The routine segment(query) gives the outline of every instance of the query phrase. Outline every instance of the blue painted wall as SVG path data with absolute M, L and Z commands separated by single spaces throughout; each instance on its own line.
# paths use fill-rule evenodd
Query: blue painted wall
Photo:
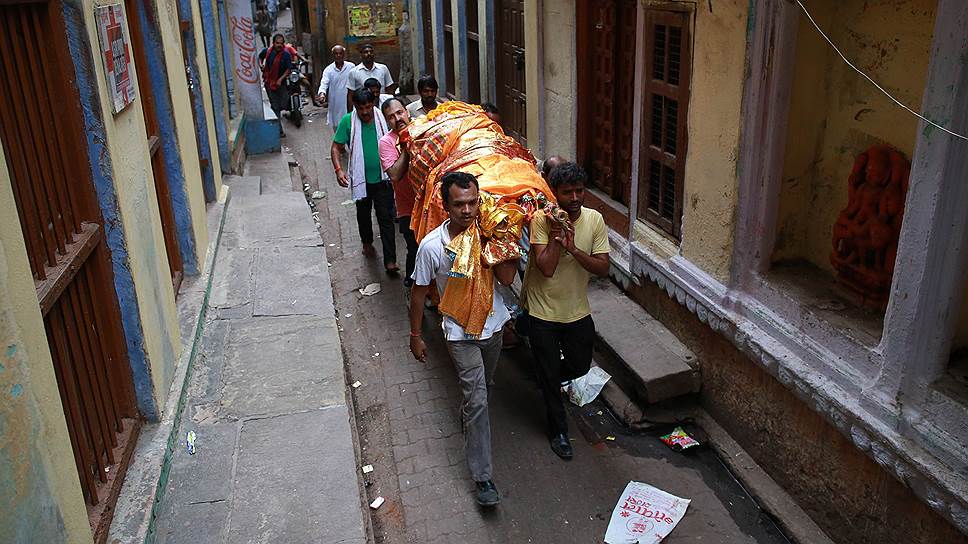
M 150 81 L 138 82 L 143 86 L 150 86 L 150 91 L 153 95 L 160 129 L 161 151 L 164 157 L 167 180 L 171 197 L 176 227 L 176 235 L 183 264 L 183 272 L 188 275 L 195 275 L 199 273 L 191 213 L 183 165 L 177 140 L 175 123 L 162 41 L 158 30 L 157 15 L 152 8 L 149 14 L 145 2 L 137 2 L 137 13 L 132 15 L 138 17 L 141 30 Z
M 206 201 L 213 202 L 216 198 L 214 175 L 212 165 L 212 152 L 209 145 L 207 118 L 204 106 L 204 99 L 200 83 L 199 70 L 196 60 L 198 49 L 192 24 L 193 19 L 192 8 L 192 2 L 188 0 L 176 0 L 180 21 L 188 21 L 189 25 L 182 33 L 183 45 L 188 54 L 188 74 L 192 82 L 189 91 L 194 97 L 193 103 L 195 111 L 196 131 L 198 135 L 200 158 L 208 163 L 202 166 L 203 187 Z
M 233 119 L 239 114 L 234 96 L 234 89 L 233 66 L 231 40 L 226 22 L 227 20 L 227 12 L 224 0 L 217 0 L 217 7 L 218 27 L 221 34 L 223 62 L 223 72 L 226 84 L 227 105 L 230 118 Z
M 96 75 L 91 59 L 94 58 L 87 37 L 87 30 L 84 23 L 84 6 L 80 0 L 66 0 L 62 3 L 70 53 L 75 62 L 75 84 L 79 93 L 81 111 L 84 123 L 88 159 L 92 168 L 92 178 L 104 223 L 106 239 L 111 254 L 115 291 L 119 304 L 124 335 L 139 411 L 148 421 L 157 421 L 159 417 L 157 402 L 154 396 L 151 375 L 140 318 L 138 301 L 129 264 L 128 253 L 115 190 L 111 159 L 106 144 L 106 134 L 97 90 Z
M 226 97 L 223 91 L 224 74 L 222 65 L 223 61 L 218 44 L 220 27 L 219 19 L 213 9 L 212 0 L 200 0 L 199 4 L 205 42 L 206 58 L 208 62 L 210 91 L 212 97 L 214 121 L 220 163 L 223 173 L 231 173 L 231 160 L 228 142 L 226 120 Z

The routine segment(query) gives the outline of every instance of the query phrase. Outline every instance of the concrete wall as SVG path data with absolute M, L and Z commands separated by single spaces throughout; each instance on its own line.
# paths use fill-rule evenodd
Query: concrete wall
M 92 537 L 46 337 L 5 158 L 0 148 L 0 505 L 0 533 L 4 542 L 90 542 Z
M 180 349 L 179 334 L 173 292 L 150 163 L 141 100 L 137 99 L 117 115 L 111 115 L 112 109 L 104 75 L 104 65 L 97 53 L 98 41 L 94 7 L 100 3 L 93 0 L 83 0 L 84 18 L 88 40 L 92 48 L 94 76 L 100 103 L 108 153 L 110 158 L 119 215 L 123 224 L 128 256 L 128 265 L 134 282 L 144 346 L 151 377 L 151 388 L 157 407 L 163 406 Z
M 917 133 L 917 118 L 901 110 L 869 83 L 846 66 L 806 19 L 801 16 L 796 47 L 796 67 L 793 85 L 774 260 L 804 259 L 823 269 L 833 271 L 829 261 L 832 226 L 847 201 L 847 179 L 856 156 L 874 144 L 887 143 L 899 149 L 910 161 Z M 938 0 L 875 0 L 864 2 L 845 2 L 837 0 L 817 0 L 807 4 L 818 23 L 849 59 L 903 102 L 917 109 L 921 106 Z
M 204 27 L 198 2 L 190 2 L 192 9 L 192 26 L 195 38 L 195 58 L 199 72 L 199 79 L 197 83 L 201 85 L 207 130 L 209 152 L 211 159 L 211 170 L 213 174 L 215 187 L 215 196 L 221 192 L 221 166 L 219 158 L 217 133 L 215 123 L 215 112 L 211 90 L 210 70 L 221 70 L 221 64 L 216 60 L 210 64 L 205 45 Z
M 701 400 L 704 407 L 785 490 L 790 493 L 811 517 L 836 542 L 846 544 L 874 544 L 900 542 L 908 544 L 965 544 L 968 538 L 863 452 L 812 408 L 803 403 L 784 385 L 741 352 L 728 340 L 717 333 L 655 283 L 646 280 L 641 286 L 629 285 L 628 294 L 672 331 L 698 357 L 703 383 Z
M 208 244 L 208 238 L 202 175 L 198 158 L 199 154 L 183 58 L 177 12 L 175 0 L 157 0 L 156 5 L 157 21 L 163 45 L 166 70 L 173 109 L 180 159 L 185 177 L 185 186 L 191 205 L 191 216 L 194 233 L 197 262 L 199 270 L 204 269 L 205 249 Z
M 544 117 L 545 139 L 542 151 L 544 156 L 559 155 L 573 159 L 576 155 L 576 137 L 578 108 L 577 89 L 577 75 L 575 67 L 576 45 L 575 0 L 546 1 L 542 2 L 543 30 L 542 34 L 543 60 L 543 79 L 544 89 L 543 96 L 539 93 L 537 99 L 544 102 L 545 113 Z M 531 100 L 529 92 L 529 110 L 538 108 L 536 102 Z
M 387 65 L 395 82 L 399 83 L 400 65 L 400 47 L 397 36 L 361 37 L 349 36 L 346 7 L 351 5 L 366 4 L 384 4 L 391 3 L 395 4 L 398 16 L 398 21 L 402 22 L 403 0 L 315 0 L 323 3 L 326 14 L 325 20 L 326 46 L 327 51 L 335 44 L 343 44 L 347 49 L 347 60 L 358 64 L 361 59 L 358 48 L 365 43 L 370 43 L 374 45 L 376 61 Z M 327 57 L 322 64 L 323 68 L 333 61 L 327 53 Z

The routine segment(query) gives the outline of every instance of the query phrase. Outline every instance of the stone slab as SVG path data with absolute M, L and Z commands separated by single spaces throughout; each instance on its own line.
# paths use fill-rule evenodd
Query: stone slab
M 228 541 L 235 543 L 288 542 L 365 543 L 366 539 L 361 511 L 356 463 L 352 443 L 345 440 L 331 441 L 331 435 L 350 436 L 348 407 L 342 405 L 331 408 L 243 422 Z
M 636 383 L 630 384 L 636 388 L 645 402 L 655 403 L 698 391 L 701 383 L 695 355 L 687 348 L 663 325 L 607 281 L 592 281 L 589 286 L 589 298 L 599 339 L 618 362 L 629 369 Z
M 345 402 L 345 381 L 339 341 L 334 317 L 289 316 L 273 318 L 257 318 L 234 320 L 230 322 L 223 355 L 224 360 L 221 378 L 220 416 L 234 418 L 314 409 Z
M 320 285 L 327 267 L 325 247 L 275 247 L 258 249 L 254 269 L 254 315 L 261 316 L 307 315 L 330 316 L 334 315 L 330 285 Z
M 320 239 L 303 194 L 294 192 L 283 193 L 263 194 L 256 198 L 240 199 L 227 213 L 225 229 L 226 237 L 225 243 L 227 247 L 258 247 L 294 245 L 320 245 Z
M 272 153 L 250 156 L 246 163 L 245 172 L 247 176 L 259 177 L 260 181 L 260 194 L 288 192 L 292 191 L 292 183 L 289 163 L 290 159 L 286 152 Z

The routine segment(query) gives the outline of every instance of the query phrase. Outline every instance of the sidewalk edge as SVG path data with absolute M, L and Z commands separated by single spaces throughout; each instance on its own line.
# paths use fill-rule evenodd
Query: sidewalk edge
M 189 343 L 183 338 L 183 347 L 169 391 L 167 404 L 159 422 L 145 426 L 139 440 L 120 495 L 115 507 L 114 520 L 109 531 L 108 542 L 143 542 L 150 544 L 155 540 L 154 526 L 157 508 L 164 494 L 174 449 L 178 441 L 177 431 L 186 398 L 187 386 L 203 332 L 214 270 L 231 195 L 230 187 L 223 185 L 222 192 L 214 205 L 218 210 L 217 229 L 209 241 L 206 263 L 201 276 L 204 286 L 198 310 L 193 312 L 192 336 Z

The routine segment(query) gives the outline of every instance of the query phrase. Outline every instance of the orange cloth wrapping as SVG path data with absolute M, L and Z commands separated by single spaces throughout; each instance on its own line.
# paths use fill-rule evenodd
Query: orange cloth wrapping
M 554 199 L 550 189 L 535 169 L 535 160 L 530 152 L 504 133 L 501 127 L 486 117 L 479 106 L 453 101 L 441 105 L 426 115 L 415 120 L 400 136 L 410 155 L 409 173 L 417 196 L 412 214 L 411 225 L 418 241 L 448 218 L 440 194 L 440 180 L 447 172 L 462 171 L 476 176 L 481 192 L 481 207 L 477 223 L 452 240 L 447 249 L 456 257 L 440 306 L 440 311 L 456 320 L 469 335 L 480 335 L 493 304 L 493 273 L 491 267 L 498 263 L 519 257 L 522 251 L 518 245 L 523 229 L 533 213 Z

